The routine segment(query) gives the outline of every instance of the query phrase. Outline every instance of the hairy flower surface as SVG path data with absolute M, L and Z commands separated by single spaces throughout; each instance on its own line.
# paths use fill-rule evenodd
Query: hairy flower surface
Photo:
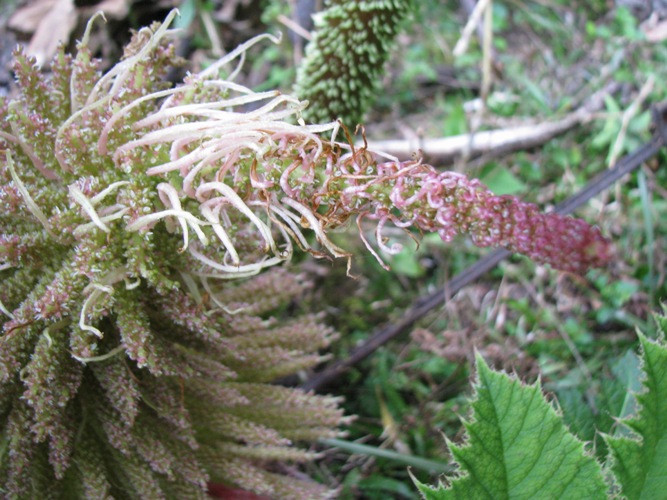
M 309 283 L 281 269 L 241 283 L 222 280 L 213 266 L 201 273 L 203 262 L 194 255 L 223 261 L 224 248 L 217 239 L 198 253 L 183 252 L 179 221 L 186 220 L 203 242 L 221 230 L 211 223 L 201 229 L 180 205 L 183 195 L 162 176 L 149 175 L 148 170 L 169 161 L 170 150 L 179 148 L 178 141 L 148 150 L 116 151 L 144 134 L 135 124 L 159 109 L 155 95 L 177 95 L 182 105 L 202 95 L 224 97 L 235 85 L 224 81 L 201 83 L 198 93 L 162 88 L 161 77 L 176 60 L 171 46 L 162 42 L 167 25 L 137 32 L 122 61 L 105 75 L 99 74 L 84 39 L 74 59 L 60 53 L 47 82 L 29 58 L 17 50 L 14 65 L 21 97 L 1 102 L 0 231 L 0 310 L 3 316 L 0 357 L 0 496 L 11 498 L 165 498 L 206 498 L 207 481 L 231 484 L 276 498 L 321 498 L 331 494 L 324 486 L 281 474 L 277 463 L 310 461 L 315 455 L 299 444 L 333 436 L 344 419 L 336 399 L 268 385 L 273 380 L 322 361 L 318 353 L 334 336 L 313 314 L 284 317 L 280 310 L 300 296 Z M 229 232 L 240 252 L 257 253 L 265 244 L 233 217 L 224 221 L 238 224 L 238 232 Z M 196 212 L 202 217 L 220 217 L 220 206 Z
M 359 226 L 364 218 L 377 220 L 376 243 L 385 252 L 392 253 L 399 249 L 386 246 L 381 232 L 387 221 L 404 228 L 412 226 L 421 231 L 438 232 L 446 242 L 458 234 L 470 234 L 475 245 L 504 247 L 561 270 L 582 273 L 589 268 L 607 264 L 613 251 L 599 230 L 583 221 L 556 214 L 543 214 L 535 205 L 522 202 L 515 197 L 494 195 L 481 183 L 454 172 L 441 172 L 419 161 L 381 161 L 367 150 L 322 139 L 319 134 L 330 129 L 335 137 L 339 124 L 311 126 L 293 125 L 285 122 L 286 117 L 299 111 L 298 104 L 288 97 L 255 94 L 252 98 L 271 98 L 267 104 L 250 113 L 232 113 L 215 109 L 225 104 L 235 105 L 237 97 L 196 107 L 167 101 L 160 110 L 135 124 L 136 128 L 153 127 L 139 139 L 121 146 L 115 155 L 118 162 L 134 161 L 132 156 L 171 143 L 170 161 L 148 169 L 149 175 L 167 176 L 177 174 L 179 191 L 172 184 L 159 184 L 158 189 L 171 194 L 166 204 L 177 208 L 137 218 L 129 225 L 133 229 L 149 230 L 162 218 L 178 218 L 184 240 L 184 249 L 200 264 L 201 276 L 247 275 L 291 256 L 294 243 L 317 256 L 350 257 L 329 239 L 328 232 L 354 218 Z M 250 240 L 264 244 L 262 249 L 237 249 L 231 240 L 239 241 L 239 225 L 256 235 Z M 217 238 L 226 250 L 221 262 L 207 249 L 209 240 Z M 316 249 L 311 245 L 304 231 L 314 231 L 319 245 Z M 194 93 L 201 83 L 190 82 L 191 88 Z M 364 239 L 369 250 L 381 260 L 371 245 Z
M 597 229 L 574 219 L 539 213 L 536 207 L 493 194 L 476 181 L 413 161 L 380 160 L 368 150 L 334 142 L 338 124 L 307 126 L 290 122 L 304 107 L 297 99 L 275 92 L 256 93 L 232 81 L 248 44 L 242 46 L 203 72 L 187 76 L 182 86 L 167 88 L 161 78 L 176 61 L 172 46 L 166 42 L 168 22 L 137 33 L 120 63 L 102 76 L 87 47 L 87 32 L 74 59 L 61 53 L 53 64 L 53 76 L 48 83 L 22 52 L 15 53 L 20 98 L 1 101 L 0 238 L 0 309 L 4 321 L 0 343 L 1 485 L 6 496 L 41 498 L 48 492 L 65 496 L 175 498 L 203 496 L 209 479 L 279 498 L 317 498 L 330 494 L 324 487 L 281 474 L 277 462 L 309 460 L 313 456 L 297 444 L 333 435 L 344 420 L 335 399 L 268 385 L 271 380 L 316 364 L 333 333 L 311 314 L 285 318 L 279 311 L 307 287 L 302 279 L 279 269 L 240 283 L 231 279 L 249 277 L 290 258 L 296 246 L 317 256 L 350 257 L 329 239 L 328 232 L 352 219 L 376 221 L 378 247 L 391 252 L 381 232 L 386 223 L 440 233 L 445 240 L 467 232 L 479 246 L 504 246 L 561 269 L 579 272 L 607 261 L 611 250 Z

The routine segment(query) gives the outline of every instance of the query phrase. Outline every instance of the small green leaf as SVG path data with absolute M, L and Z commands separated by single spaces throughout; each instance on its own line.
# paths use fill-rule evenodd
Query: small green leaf
M 601 131 L 593 137 L 589 144 L 596 150 L 601 150 L 612 144 L 618 135 L 621 125 L 619 121 L 616 117 L 620 114 L 621 109 L 618 103 L 610 96 L 605 96 L 604 99 L 608 116 Z
M 176 20 L 174 24 L 175 28 L 184 30 L 190 27 L 191 24 L 194 20 L 197 14 L 197 0 L 183 0 L 179 7 L 179 16 Z
M 387 498 L 388 495 L 393 498 L 411 498 L 415 496 L 415 493 L 406 482 L 376 474 L 364 479 L 360 480 L 357 486 L 368 495 L 372 495 L 376 498 Z
M 525 191 L 527 187 L 525 183 L 523 182 L 505 167 L 498 166 L 482 176 L 481 181 L 492 191 L 498 195 L 513 195 Z
M 624 356 L 614 362 L 611 367 L 613 378 L 607 381 L 607 386 L 604 388 L 605 382 L 603 380 L 603 388 L 606 392 L 605 396 L 608 402 L 605 406 L 608 408 L 610 413 L 620 419 L 628 417 L 634 410 L 636 406 L 636 400 L 633 393 L 639 392 L 641 388 L 640 380 L 641 376 L 640 362 L 638 356 L 632 351 L 627 351 Z
M 593 390 L 590 379 L 585 378 L 579 379 L 576 383 L 555 389 L 562 412 L 565 424 L 578 438 L 590 443 L 598 459 L 603 460 L 609 455 L 603 433 L 628 435 L 626 430 L 618 428 L 618 421 L 629 416 L 636 410 L 636 400 L 634 395 L 641 387 L 640 381 L 641 375 L 639 357 L 632 351 L 627 351 L 624 355 L 615 359 L 610 358 L 605 361 L 610 370 L 601 375 L 599 384 L 594 383 Z M 599 373 L 596 368 L 593 373 Z
M 450 109 L 444 122 L 444 136 L 452 136 L 460 134 L 464 134 L 468 132 L 466 113 L 463 106 L 463 103 L 457 102 Z
M 624 496 L 630 500 L 643 499 L 664 498 L 667 490 L 667 426 L 664 419 L 667 414 L 667 347 L 663 344 L 651 341 L 640 333 L 639 337 L 642 348 L 642 366 L 645 377 L 643 384 L 646 390 L 637 396 L 637 403 L 641 409 L 637 415 L 621 422 L 641 438 L 607 436 L 606 440 L 614 460 L 612 467 Z
M 394 273 L 412 278 L 418 278 L 423 277 L 426 273 L 426 269 L 420 262 L 420 255 L 412 248 L 409 247 L 404 249 L 392 257 L 391 262 L 391 268 Z
M 461 470 L 461 475 L 450 479 L 449 487 L 441 485 L 436 489 L 414 482 L 426 499 L 492 499 L 581 498 L 591 499 L 606 498 L 606 487 L 599 463 L 584 451 L 583 443 L 573 436 L 563 424 L 562 418 L 544 398 L 539 383 L 528 386 L 505 374 L 491 370 L 477 354 L 477 368 L 476 397 L 472 404 L 473 410 L 472 420 L 464 423 L 469 442 L 461 446 L 449 443 L 450 449 Z

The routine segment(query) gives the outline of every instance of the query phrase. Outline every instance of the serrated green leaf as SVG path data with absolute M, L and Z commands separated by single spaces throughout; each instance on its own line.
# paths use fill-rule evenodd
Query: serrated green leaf
M 424 500 L 437 500 L 441 498 L 441 492 L 443 488 L 441 483 L 439 488 L 435 488 L 425 484 L 416 479 L 412 473 L 408 471 L 413 482 L 418 489 Z
M 658 330 L 662 332 L 663 338 L 667 333 L 667 303 L 662 305 L 663 310 L 663 314 L 658 314 L 654 315 L 655 322 Z
M 472 420 L 464 423 L 469 441 L 463 446 L 448 444 L 461 470 L 461 475 L 450 479 L 449 487 L 441 486 L 436 489 L 415 483 L 426 499 L 502 499 L 571 498 L 606 499 L 606 487 L 600 466 L 596 460 L 585 453 L 583 443 L 574 437 L 563 424 L 562 418 L 544 398 L 539 384 L 525 385 L 503 373 L 492 371 L 478 354 L 477 367 L 476 397 L 472 404 L 473 411 Z
M 642 366 L 645 377 L 643 384 L 645 391 L 637 395 L 637 402 L 640 408 L 638 415 L 621 422 L 635 433 L 637 437 L 606 437 L 607 444 L 611 450 L 614 461 L 612 467 L 623 494 L 628 500 L 664 498 L 667 491 L 667 426 L 664 419 L 667 414 L 667 346 L 650 340 L 640 333 L 639 337 L 642 348 Z

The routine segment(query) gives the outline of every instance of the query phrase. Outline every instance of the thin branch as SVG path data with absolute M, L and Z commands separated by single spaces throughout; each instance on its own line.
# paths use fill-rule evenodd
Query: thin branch
M 463 30 L 460 38 L 453 51 L 453 55 L 458 57 L 466 53 L 472 35 L 474 31 L 479 25 L 482 16 L 490 2 L 487 0 L 480 0 L 475 6 Z
M 640 110 L 644 102 L 652 91 L 655 83 L 655 77 L 651 74 L 640 90 L 637 96 L 629 107 L 623 112 L 621 123 L 621 128 L 617 136 L 610 153 L 608 161 L 611 167 L 615 164 L 623 148 L 627 134 L 628 128 L 631 121 Z
M 459 157 L 474 158 L 484 155 L 496 156 L 539 146 L 579 125 L 589 122 L 604 105 L 604 97 L 615 92 L 618 88 L 618 84 L 613 83 L 594 93 L 577 109 L 559 120 L 528 124 L 515 127 L 470 133 L 442 138 L 423 138 L 419 140 L 396 140 L 368 141 L 368 149 L 383 152 L 401 159 L 411 158 L 414 151 L 421 150 L 425 157 L 434 162 L 452 162 Z
M 497 150 L 513 151 L 535 147 L 545 143 L 554 137 L 567 131 L 588 120 L 591 115 L 585 115 L 579 112 L 574 112 L 557 121 L 526 125 L 516 127 L 465 134 L 441 138 L 423 138 L 419 142 L 403 140 L 368 141 L 369 149 L 385 152 L 398 158 L 408 158 L 419 148 L 430 161 L 449 162 L 461 156 L 472 157 L 490 153 Z
M 493 59 L 493 48 L 492 44 L 493 40 L 492 17 L 492 0 L 489 0 L 488 4 L 484 12 L 483 34 L 482 45 L 482 83 L 480 95 L 484 105 L 482 109 L 486 109 L 487 105 L 487 100 L 489 96 L 492 85 L 493 79 L 492 63 Z

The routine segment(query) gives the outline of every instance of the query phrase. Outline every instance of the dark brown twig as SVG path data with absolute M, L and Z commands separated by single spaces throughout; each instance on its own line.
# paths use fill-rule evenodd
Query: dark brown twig
M 501 249 L 493 251 L 457 275 L 442 288 L 417 300 L 416 304 L 404 314 L 402 318 L 396 322 L 382 327 L 364 342 L 353 350 L 346 359 L 335 362 L 321 372 L 315 374 L 301 386 L 305 390 L 319 390 L 337 378 L 347 370 L 370 355 L 377 349 L 392 339 L 405 332 L 429 312 L 445 303 L 447 299 L 493 268 L 500 262 L 509 256 L 510 252 Z M 666 121 L 667 102 L 653 107 L 653 114 L 655 130 L 652 139 L 618 161 L 614 167 L 598 174 L 580 191 L 555 207 L 554 212 L 561 214 L 570 213 L 626 175 L 637 169 L 645 162 L 657 154 L 663 146 L 667 144 L 667 131 Z

